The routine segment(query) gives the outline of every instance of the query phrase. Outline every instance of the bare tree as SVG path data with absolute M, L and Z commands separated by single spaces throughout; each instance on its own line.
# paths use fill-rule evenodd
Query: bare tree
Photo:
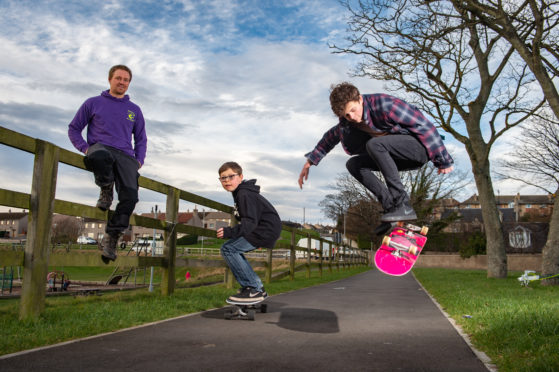
M 466 12 L 457 12 L 450 2 L 413 0 L 370 0 L 359 2 L 355 9 L 348 0 L 343 3 L 350 13 L 348 46 L 330 45 L 336 52 L 360 55 L 363 59 L 356 68 L 355 74 L 386 81 L 388 90 L 409 92 L 406 98 L 432 117 L 438 126 L 450 133 L 465 146 L 470 159 L 480 200 L 487 239 L 488 277 L 504 278 L 507 274 L 507 262 L 504 239 L 491 178 L 489 155 L 492 146 L 502 134 L 539 110 L 544 100 L 534 96 L 530 88 L 533 78 L 525 64 L 514 56 L 514 49 L 499 35 L 478 23 Z
M 79 234 L 81 227 L 80 221 L 74 217 L 61 215 L 55 215 L 53 219 L 52 230 L 52 235 L 51 233 L 53 243 L 64 243 L 75 242 Z
M 456 9 L 466 15 L 474 22 L 478 22 L 491 29 L 508 41 L 525 62 L 535 76 L 550 107 L 554 113 L 555 117 L 559 119 L 559 95 L 553 79 L 559 75 L 559 28 L 559 1 L 529 0 L 451 0 Z
M 531 125 L 523 127 L 522 136 L 522 143 L 516 147 L 514 152 L 508 153 L 509 159 L 500 163 L 507 173 L 500 173 L 504 177 L 521 181 L 529 185 L 537 187 L 555 196 L 553 212 L 551 218 L 547 240 L 542 253 L 542 277 L 552 276 L 559 273 L 559 142 L 559 126 L 557 121 L 553 121 L 553 114 L 546 117 L 538 117 L 531 121 Z M 559 277 L 542 281 L 544 285 L 559 285 Z

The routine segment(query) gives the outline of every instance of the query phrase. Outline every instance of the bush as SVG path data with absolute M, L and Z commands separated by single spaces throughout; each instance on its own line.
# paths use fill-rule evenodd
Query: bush
M 483 233 L 479 232 L 474 232 L 469 238 L 466 245 L 462 246 L 459 251 L 462 258 L 468 258 L 472 256 L 486 254 L 486 239 Z

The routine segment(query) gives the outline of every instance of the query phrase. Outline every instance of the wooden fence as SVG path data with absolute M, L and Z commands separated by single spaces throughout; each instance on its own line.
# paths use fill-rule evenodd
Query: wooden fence
M 8 251 L 0 251 L 0 266 L 23 266 L 23 277 L 20 306 L 20 319 L 36 319 L 44 309 L 48 266 L 107 266 L 97 251 L 86 254 L 75 252 L 50 254 L 48 250 L 53 213 L 102 220 L 107 220 L 111 211 L 104 212 L 96 207 L 55 199 L 55 194 L 59 162 L 85 170 L 83 156 L 59 147 L 45 141 L 27 136 L 0 126 L 0 143 L 24 151 L 34 154 L 34 161 L 31 190 L 30 194 L 13 191 L 0 188 L 0 205 L 29 210 L 27 240 L 24 252 Z M 216 231 L 177 223 L 180 199 L 230 214 L 234 211 L 232 207 L 174 187 L 145 177 L 140 176 L 138 186 L 166 195 L 166 221 L 132 214 L 130 224 L 164 231 L 164 246 L 163 255 L 159 257 L 139 256 L 119 256 L 117 260 L 107 265 L 114 265 L 140 268 L 152 266 L 162 268 L 161 292 L 165 295 L 173 294 L 175 286 L 175 267 L 226 267 L 224 260 L 177 258 L 176 245 L 177 232 L 207 237 L 216 237 Z M 310 277 L 311 267 L 316 265 L 321 275 L 324 263 L 323 250 L 324 244 L 329 245 L 327 261 L 330 271 L 333 265 L 345 267 L 368 264 L 367 253 L 341 245 L 337 254 L 333 256 L 333 243 L 285 225 L 283 229 L 291 234 L 291 244 L 277 244 L 275 248 L 290 249 L 289 258 L 290 262 L 289 277 L 294 280 L 295 271 L 299 268 L 307 269 L 307 277 Z M 267 260 L 263 262 L 254 262 L 254 266 L 264 266 L 266 270 L 264 281 L 268 284 L 272 278 L 272 249 L 268 249 Z M 307 262 L 296 267 L 296 251 L 307 251 Z M 307 237 L 308 244 L 306 248 L 296 246 L 297 236 Z M 233 277 L 226 269 L 225 280 L 229 287 L 233 285 Z M 320 250 L 311 249 L 311 239 L 319 241 Z M 310 263 L 313 255 L 320 257 L 316 264 Z

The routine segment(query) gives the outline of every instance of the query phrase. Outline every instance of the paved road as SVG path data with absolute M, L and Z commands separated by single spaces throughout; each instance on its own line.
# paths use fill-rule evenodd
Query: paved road
M 256 321 L 223 320 L 224 308 L 175 319 L 164 322 L 0 359 L 0 371 L 144 371 L 271 371 L 299 370 L 342 371 L 488 371 L 411 275 L 396 278 L 387 276 L 373 270 L 353 277 L 319 286 L 270 297 L 268 302 L 268 313 L 256 313 Z

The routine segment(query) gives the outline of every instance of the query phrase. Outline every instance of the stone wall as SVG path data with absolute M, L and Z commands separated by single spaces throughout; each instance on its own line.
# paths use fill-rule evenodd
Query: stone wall
M 431 254 L 427 253 L 421 255 L 416 263 L 415 267 L 434 268 L 468 269 L 474 269 L 487 270 L 487 255 L 481 255 L 475 256 L 465 259 L 461 258 L 459 254 Z M 542 258 L 541 254 L 507 254 L 508 271 L 521 271 L 528 270 L 541 271 Z

